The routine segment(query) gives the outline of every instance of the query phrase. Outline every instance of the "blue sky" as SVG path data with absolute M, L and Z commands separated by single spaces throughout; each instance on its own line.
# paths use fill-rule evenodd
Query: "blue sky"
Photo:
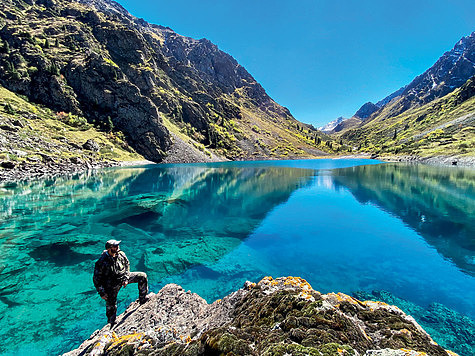
M 232 1 L 204 0 L 198 1 L 182 0 L 164 1 L 142 0 L 118 0 L 129 12 L 150 22 L 170 27 L 179 34 L 199 39 L 206 38 L 231 55 L 259 81 L 271 97 L 280 104 L 287 107 L 298 120 L 320 126 L 340 116 L 350 117 L 367 101 L 376 102 L 408 83 L 431 66 L 445 52 L 451 49 L 460 38 L 475 31 L 475 0 L 394 1 L 306 0 L 287 1 L 281 0 L 248 0 Z

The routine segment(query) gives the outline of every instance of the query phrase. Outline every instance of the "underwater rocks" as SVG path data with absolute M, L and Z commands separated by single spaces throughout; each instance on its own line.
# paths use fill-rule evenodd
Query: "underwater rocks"
M 365 299 L 376 300 L 399 306 L 405 312 L 414 317 L 420 324 L 440 345 L 453 351 L 461 355 L 475 355 L 475 321 L 468 317 L 444 306 L 438 303 L 432 303 L 425 308 L 406 300 L 397 297 L 391 293 L 386 291 L 374 291 L 370 293 L 364 292 L 353 293 L 357 299 Z
M 303 279 L 296 277 L 277 278 L 266 277 L 258 283 L 245 282 L 244 287 L 213 303 L 209 304 L 199 296 L 174 284 L 168 284 L 156 294 L 150 294 L 148 302 L 143 305 L 133 302 L 124 313 L 118 317 L 116 326 L 111 330 L 109 324 L 95 332 L 77 349 L 65 354 L 69 356 L 86 355 L 326 355 L 402 356 L 407 355 L 455 355 L 435 343 L 416 321 L 396 307 L 381 302 L 361 301 L 341 293 L 331 293 L 323 295 L 316 291 Z

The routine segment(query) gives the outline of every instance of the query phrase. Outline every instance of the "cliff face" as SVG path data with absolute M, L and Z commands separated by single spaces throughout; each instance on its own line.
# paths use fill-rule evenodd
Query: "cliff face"
M 116 2 L 108 0 L 81 0 L 75 1 L 53 0 L 4 0 L 0 5 L 0 84 L 10 90 L 23 95 L 54 110 L 86 117 L 89 122 L 124 132 L 130 145 L 149 160 L 162 161 L 176 140 L 184 141 L 188 145 L 204 152 L 204 146 L 227 158 L 236 159 L 289 155 L 309 155 L 320 152 L 315 144 L 318 132 L 310 130 L 302 136 L 299 122 L 293 118 L 289 111 L 273 101 L 249 73 L 230 56 L 206 39 L 197 40 L 178 35 L 169 28 L 150 24 L 131 15 Z
M 135 301 L 118 319 L 117 325 L 111 331 L 109 325 L 97 331 L 77 349 L 65 355 L 216 355 L 220 354 L 233 355 L 389 355 L 397 356 L 410 355 L 454 355 L 436 344 L 424 330 L 409 316 L 403 313 L 399 308 L 378 302 L 363 302 L 340 293 L 323 295 L 316 291 L 303 279 L 292 277 L 273 279 L 267 276 L 257 284 L 247 282 L 243 288 L 211 304 L 176 285 L 167 285 L 156 294 L 150 295 L 150 300 L 140 307 Z

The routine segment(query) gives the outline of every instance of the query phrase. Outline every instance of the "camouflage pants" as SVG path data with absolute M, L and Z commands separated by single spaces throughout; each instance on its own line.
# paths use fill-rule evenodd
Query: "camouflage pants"
M 107 298 L 106 303 L 106 315 L 109 323 L 114 323 L 116 318 L 117 306 L 117 296 L 120 289 L 123 285 L 119 285 L 107 290 L 106 291 Z M 145 298 L 148 293 L 148 282 L 146 273 L 142 272 L 130 272 L 129 277 L 127 281 L 128 284 L 133 283 L 138 283 L 139 299 Z

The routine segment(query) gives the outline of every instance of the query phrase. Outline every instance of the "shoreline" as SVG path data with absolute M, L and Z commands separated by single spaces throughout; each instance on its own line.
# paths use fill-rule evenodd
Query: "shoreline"
M 167 164 L 174 163 L 178 164 L 184 162 L 155 162 L 147 160 L 123 161 L 95 161 L 91 160 L 74 162 L 68 161 L 56 162 L 34 163 L 23 162 L 16 164 L 7 161 L 1 163 L 0 176 L 0 185 L 25 181 L 50 178 L 61 176 L 70 176 L 88 171 L 92 171 L 104 168 L 119 167 L 125 167 Z M 425 164 L 438 166 L 475 168 L 475 156 L 439 156 L 425 157 L 406 155 L 408 156 L 391 156 L 371 154 L 354 154 L 356 155 L 325 156 L 301 159 L 377 159 L 385 162 L 398 163 L 404 163 Z M 200 163 L 199 159 L 198 161 L 192 163 Z
M 386 162 L 399 163 L 397 162 L 406 163 L 412 163 L 439 166 L 454 167 L 458 167 L 475 168 L 475 156 L 434 156 L 424 157 L 409 155 L 401 156 L 371 155 L 371 159 L 378 159 Z

